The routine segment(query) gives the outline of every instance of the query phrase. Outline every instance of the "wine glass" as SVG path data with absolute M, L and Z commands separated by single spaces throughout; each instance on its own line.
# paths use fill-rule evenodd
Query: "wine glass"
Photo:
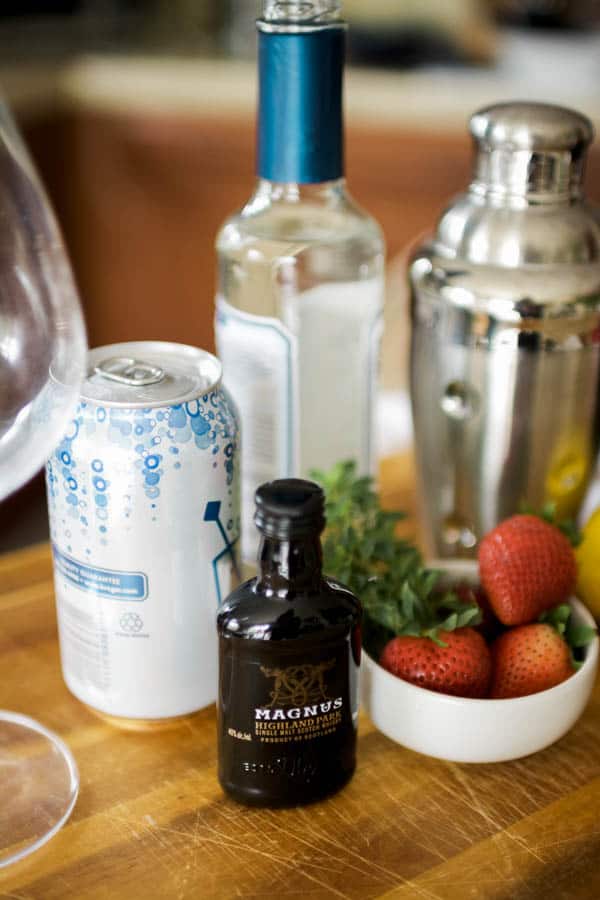
M 86 344 L 85 331 L 73 279 L 60 234 L 47 199 L 6 106 L 0 100 L 0 501 L 23 484 L 39 469 L 58 442 L 74 412 L 85 365 Z M 74 805 L 79 785 L 76 765 L 65 743 L 42 725 L 22 714 L 0 711 L 0 868 L 24 857 L 52 837 L 66 821 Z

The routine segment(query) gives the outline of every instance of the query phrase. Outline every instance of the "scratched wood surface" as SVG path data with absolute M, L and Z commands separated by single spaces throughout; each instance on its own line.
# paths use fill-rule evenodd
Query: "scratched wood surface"
M 49 548 L 44 545 L 0 557 L 0 705 L 38 717 L 65 737 L 76 755 L 81 775 L 81 793 L 70 822 L 47 846 L 23 862 L 0 871 L 0 897 L 73 900 L 111 898 L 280 898 L 300 900 L 379 898 L 439 900 L 538 900 L 575 900 L 600 897 L 600 693 L 597 688 L 587 711 L 571 733 L 553 747 L 528 759 L 498 765 L 466 766 L 435 761 L 399 747 L 377 732 L 365 717 L 361 718 L 358 769 L 349 787 L 329 801 L 305 808 L 282 811 L 244 810 L 223 796 L 216 780 L 215 714 L 212 707 L 172 731 L 150 734 L 125 733 L 104 724 L 74 699 L 65 688 L 60 674 Z M 396 463 L 383 473 L 387 495 L 406 507 L 411 501 L 409 466 Z

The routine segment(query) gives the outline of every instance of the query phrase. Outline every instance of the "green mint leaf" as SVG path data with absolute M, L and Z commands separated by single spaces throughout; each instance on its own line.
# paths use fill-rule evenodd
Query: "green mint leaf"
M 404 517 L 402 513 L 382 509 L 371 478 L 357 475 L 357 465 L 350 460 L 336 465 L 327 472 L 316 471 L 310 475 L 323 486 L 326 497 L 327 528 L 323 536 L 323 558 L 325 571 L 352 589 L 362 601 L 365 614 L 365 644 L 369 650 L 369 640 L 379 643 L 386 634 L 390 636 L 394 634 L 435 636 L 444 622 L 447 630 L 480 620 L 480 612 L 476 603 L 465 603 L 452 592 L 438 591 L 439 572 L 425 569 L 419 551 L 396 534 L 397 523 Z

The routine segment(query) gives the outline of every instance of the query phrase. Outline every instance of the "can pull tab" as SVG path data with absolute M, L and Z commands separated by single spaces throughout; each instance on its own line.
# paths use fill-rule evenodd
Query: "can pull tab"
M 99 363 L 94 369 L 96 374 L 106 379 L 130 386 L 144 386 L 157 383 L 163 380 L 165 376 L 164 370 L 158 366 L 143 361 L 125 357 L 112 357 Z

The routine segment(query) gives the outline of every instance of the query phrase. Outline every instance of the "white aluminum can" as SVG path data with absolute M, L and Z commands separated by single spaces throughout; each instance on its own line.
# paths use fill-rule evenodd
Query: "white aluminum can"
M 221 384 L 221 363 L 207 352 L 188 346 L 159 342 L 137 342 L 111 345 L 90 351 L 88 372 L 75 418 L 47 465 L 47 486 L 62 666 L 65 682 L 74 695 L 93 709 L 130 726 L 187 715 L 215 701 L 217 685 L 216 609 L 233 585 L 237 572 L 236 554 L 239 531 L 238 465 L 238 424 L 234 406 Z

